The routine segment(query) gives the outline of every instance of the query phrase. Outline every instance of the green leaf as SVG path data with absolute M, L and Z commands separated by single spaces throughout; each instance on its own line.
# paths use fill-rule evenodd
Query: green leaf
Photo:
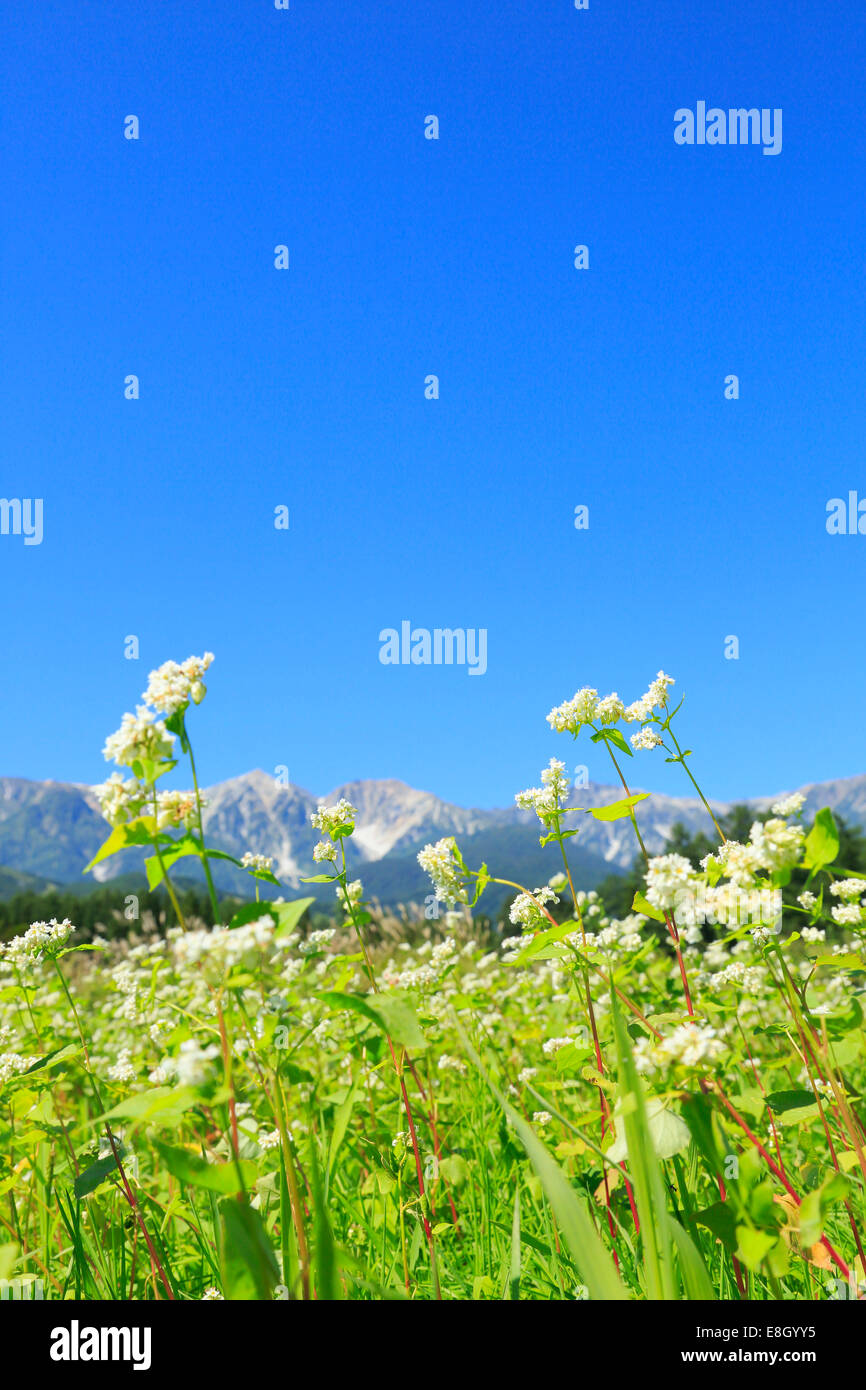
M 558 1224 L 559 1232 L 568 1248 L 594 1300 L 627 1300 L 628 1295 L 618 1276 L 612 1259 L 602 1243 L 580 1199 L 563 1171 L 529 1125 L 508 1101 L 486 1072 L 459 1021 L 455 1019 L 455 1025 L 465 1051 L 501 1107 L 520 1140 L 541 1183 Z
M 803 866 L 814 872 L 834 862 L 839 850 L 839 835 L 832 812 L 829 808 L 824 808 L 817 813 L 813 826 L 806 838 Z
M 667 1223 L 672 1236 L 680 1267 L 686 1298 L 690 1300 L 705 1301 L 715 1301 L 716 1294 L 703 1258 L 693 1240 L 680 1223 L 668 1214 Z
M 80 1047 L 74 1044 L 67 1044 L 58 1048 L 35 1061 L 23 1074 L 29 1075 L 48 1066 L 53 1066 L 62 1061 L 69 1060 L 80 1052 Z
M 278 1265 L 261 1216 L 255 1209 L 230 1197 L 225 1197 L 219 1202 L 220 1224 L 220 1260 L 223 1290 L 227 1300 L 272 1301 L 274 1291 L 280 1280 Z
M 346 1132 L 352 1111 L 361 1093 L 361 1088 L 358 1083 L 354 1082 L 342 1103 L 336 1111 L 329 1149 L 328 1158 L 328 1171 L 333 1172 L 336 1156 Z
M 738 1245 L 735 1212 L 730 1202 L 723 1202 L 719 1201 L 709 1207 L 695 1213 L 692 1218 L 693 1223 L 706 1227 L 720 1240 L 728 1251 L 733 1253 Z
M 87 873 L 98 863 L 125 848 L 135 845 L 148 845 L 152 843 L 157 833 L 156 817 L 152 816 L 141 816 L 115 827 L 82 872 Z
M 231 919 L 229 923 L 229 929 L 235 929 L 266 916 L 270 916 L 274 922 L 278 921 L 276 910 L 272 904 L 260 902 L 251 902 L 243 905 Z
M 607 727 L 602 729 L 592 736 L 591 741 L 595 743 L 602 741 L 608 742 L 612 744 L 622 752 L 633 757 L 633 751 L 628 744 L 619 730 Z
M 157 1087 L 144 1092 L 138 1093 L 91 1122 L 94 1126 L 110 1119 L 122 1118 L 130 1120 L 135 1127 L 144 1123 L 157 1122 L 167 1127 L 172 1127 L 183 1113 L 200 1103 L 200 1095 L 195 1087 Z
M 287 935 L 296 929 L 308 908 L 317 900 L 313 897 L 307 897 L 288 902 L 272 904 L 272 909 L 276 912 L 279 924 L 275 934 L 275 940 Z
M 101 1159 L 91 1165 L 75 1178 L 73 1190 L 75 1197 L 79 1199 L 90 1194 L 117 1169 L 117 1165 L 114 1153 L 110 1153 L 107 1157 Z M 115 1140 L 118 1155 L 122 1158 L 126 1151 L 124 1145 Z
M 649 917 L 658 922 L 665 922 L 665 917 L 663 912 L 659 909 L 653 906 L 640 892 L 636 892 L 633 899 L 632 906 L 633 911 Z
M 815 1094 L 809 1090 L 799 1089 L 774 1092 L 766 1096 L 766 1105 L 778 1115 L 790 1110 L 807 1107 L 815 1104 Z
M 452 1154 L 439 1162 L 439 1175 L 451 1185 L 457 1188 L 464 1184 L 470 1176 L 469 1166 L 463 1156 L 458 1154 Z
M 602 807 L 590 809 L 590 814 L 596 819 L 603 822 L 611 822 L 630 815 L 634 806 L 648 797 L 650 793 L 637 793 Z
M 521 1232 L 520 1209 L 520 1186 L 516 1184 L 513 1210 L 512 1233 L 509 1278 L 509 1300 L 519 1300 L 520 1296 L 521 1262 Z
M 778 1236 L 744 1225 L 737 1225 L 736 1232 L 738 1242 L 737 1257 L 750 1271 L 755 1272 L 759 1269 L 764 1259 L 772 1247 L 776 1244 Z
M 256 1164 L 249 1160 L 241 1160 L 239 1164 L 234 1162 L 222 1163 L 212 1163 L 200 1155 L 185 1149 L 172 1147 L 154 1140 L 153 1146 L 169 1173 L 185 1183 L 227 1196 L 234 1195 L 254 1186 L 258 1173 Z
M 848 953 L 843 955 L 823 955 L 813 958 L 813 964 L 817 967 L 832 965 L 837 970 L 866 970 L 866 962 L 858 955 L 854 953 Z
M 315 1224 L 314 1270 L 317 1301 L 337 1301 L 342 1299 L 343 1295 L 339 1277 L 337 1251 L 328 1215 L 326 1198 L 323 1193 L 319 1162 L 315 1142 L 309 1147 L 310 1175 Z
M 852 1187 L 850 1180 L 841 1173 L 834 1172 L 825 1181 L 820 1188 L 804 1195 L 799 1211 L 801 1240 L 804 1245 L 811 1246 L 817 1243 L 822 1237 L 827 1216 L 834 1205 L 846 1199 Z
M 656 1300 L 673 1300 L 676 1296 L 670 1228 L 667 1224 L 665 1192 L 660 1164 L 654 1147 L 643 1089 L 633 1058 L 629 1038 L 615 994 L 612 988 L 610 994 L 619 1067 L 619 1085 L 629 1163 L 643 1244 L 647 1297 Z
M 363 996 L 335 991 L 325 991 L 315 996 L 336 1008 L 349 1009 L 367 1018 L 389 1036 L 392 1041 L 413 1051 L 426 1050 L 427 1044 L 413 1007 L 404 995 L 393 993 L 386 995 L 373 993 Z
M 519 966 L 542 955 L 546 948 L 561 941 L 565 938 L 580 931 L 579 923 L 571 919 L 538 933 L 531 937 L 510 965 Z

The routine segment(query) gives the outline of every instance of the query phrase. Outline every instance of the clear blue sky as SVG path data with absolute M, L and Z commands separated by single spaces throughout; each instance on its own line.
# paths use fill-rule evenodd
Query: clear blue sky
M 2 774 L 89 781 L 106 775 L 99 749 L 161 660 L 214 650 L 209 698 L 192 725 L 205 782 L 286 763 L 293 781 L 320 792 L 351 778 L 395 776 L 464 804 L 506 804 L 555 752 L 608 781 L 600 753 L 549 734 L 545 713 L 584 683 L 634 699 L 661 666 L 687 695 L 681 726 L 708 794 L 732 798 L 863 771 L 865 536 L 827 536 L 826 501 L 866 487 L 864 458 L 863 5 L 772 0 L 721 7 L 670 0 L 519 3 L 293 0 L 287 13 L 265 0 L 41 2 L 6 8 L 1 21 L 3 203 L 0 390 L 1 496 L 44 498 L 44 543 L 0 535 Z M 407 618 L 416 626 L 487 628 L 489 671 L 380 665 L 378 632 Z M 697 104 L 783 108 L 783 152 L 674 144 L 674 111 Z M 637 785 L 685 791 L 679 771 L 644 753 L 632 771 Z M 141 661 L 123 660 L 125 635 L 139 635 Z M 590 246 L 590 270 L 574 270 L 575 244 Z M 741 399 L 723 399 L 726 374 L 740 376 Z M 573 529 L 575 505 L 590 506 L 590 530 Z M 140 376 L 141 400 L 123 399 L 127 374 Z M 275 505 L 290 507 L 290 530 L 273 529 Z M 140 141 L 123 139 L 126 115 L 140 117 Z M 273 268 L 276 244 L 290 246 L 290 270 Z M 423 139 L 427 114 L 441 119 L 439 142 Z M 427 374 L 441 377 L 440 400 L 424 400 Z M 726 635 L 740 637 L 740 660 L 723 659 Z

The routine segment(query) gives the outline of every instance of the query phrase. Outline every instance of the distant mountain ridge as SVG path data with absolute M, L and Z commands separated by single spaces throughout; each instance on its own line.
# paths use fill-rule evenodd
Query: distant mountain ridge
M 430 891 L 414 860 L 418 847 L 448 834 L 471 846 L 470 859 L 485 858 L 494 872 L 505 877 L 516 855 L 539 883 L 557 867 L 538 847 L 538 823 L 534 814 L 511 807 L 495 809 L 464 808 L 393 779 L 355 781 L 343 784 L 322 798 L 256 770 L 206 789 L 205 831 L 210 844 L 239 858 L 248 850 L 273 856 L 275 872 L 289 891 L 300 887 L 300 878 L 321 870 L 311 862 L 316 835 L 309 820 L 321 800 L 330 803 L 344 797 L 358 809 L 356 831 L 348 847 L 353 872 L 364 868 L 365 886 L 386 902 L 404 900 Z M 10 873 L 0 880 L 0 896 L 8 896 L 17 873 L 56 883 L 80 883 L 82 870 L 109 833 L 92 788 L 84 785 L 0 777 L 0 865 Z M 577 814 L 572 822 L 582 833 L 572 844 L 576 865 L 588 887 L 606 872 L 626 870 L 636 855 L 630 821 L 603 822 Z M 660 852 L 677 820 L 692 830 L 710 827 L 706 811 L 697 799 L 653 794 L 636 811 L 649 852 Z M 808 816 L 827 804 L 851 823 L 866 826 L 866 774 L 801 787 Z M 141 868 L 144 852 L 131 849 L 98 865 L 94 877 L 103 882 Z M 620 799 L 622 789 L 594 784 L 573 793 L 572 804 L 590 808 Z M 250 881 L 236 869 L 217 861 L 214 872 L 218 888 L 241 891 Z M 768 808 L 779 794 L 746 801 L 756 811 Z M 714 812 L 726 812 L 730 803 L 712 801 Z

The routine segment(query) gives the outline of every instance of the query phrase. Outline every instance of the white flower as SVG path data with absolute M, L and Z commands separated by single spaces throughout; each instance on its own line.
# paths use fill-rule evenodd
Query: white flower
M 131 1060 L 131 1048 L 123 1048 L 118 1055 L 116 1063 L 107 1070 L 110 1078 L 116 1081 L 125 1083 L 134 1081 L 137 1075 L 137 1071 Z
M 602 725 L 611 725 L 617 723 L 624 713 L 624 705 L 617 693 L 613 692 L 599 700 L 596 709 L 596 721 Z
M 224 1301 L 224 1295 L 216 1288 L 212 1286 L 207 1288 L 202 1296 L 201 1301 Z
M 680 1063 L 687 1066 L 695 1066 L 716 1061 L 725 1055 L 725 1045 L 717 1036 L 715 1029 L 693 1023 L 684 1023 L 678 1027 L 666 1038 L 661 1039 L 655 1044 L 654 1051 L 657 1056 L 664 1060 Z
M 336 861 L 338 853 L 337 846 L 333 843 L 329 841 L 321 840 L 314 846 L 313 853 L 313 858 L 314 862 Z
M 654 710 L 659 707 L 664 706 L 667 700 L 667 688 L 675 683 L 674 679 L 666 675 L 663 671 L 659 671 L 657 676 L 651 683 L 645 695 L 627 707 L 624 711 L 622 716 L 625 722 L 642 722 L 652 717 Z
M 547 902 L 558 903 L 559 899 L 554 891 L 550 888 L 545 886 L 535 890 L 534 894 L 524 893 L 519 894 L 514 900 L 509 911 L 509 919 L 512 924 L 530 928 L 540 926 L 547 920 L 541 910 L 541 906 Z
M 830 885 L 830 892 L 835 896 L 840 897 L 846 901 L 854 901 L 866 895 L 866 880 L 853 878 L 836 881 Z
M 52 918 L 50 922 L 38 921 L 31 924 L 24 933 L 14 938 L 6 947 L 6 956 L 13 964 L 20 965 L 30 961 L 55 958 L 65 945 L 74 928 L 69 918 L 59 922 Z
M 445 1071 L 452 1071 L 458 1074 L 462 1075 L 466 1073 L 466 1063 L 460 1059 L 444 1054 L 439 1058 L 438 1065 L 439 1069 Z
M 794 866 L 799 859 L 805 835 L 803 828 L 798 825 L 790 825 L 781 819 L 771 819 L 764 823 L 756 823 L 751 826 L 750 838 L 760 866 L 769 871 L 773 872 Z
M 802 793 L 796 792 L 781 798 L 771 806 L 772 812 L 777 816 L 785 818 L 797 814 L 801 809 L 805 801 L 805 797 Z
M 202 1048 L 194 1038 L 181 1043 L 176 1065 L 178 1083 L 182 1086 L 202 1086 L 213 1074 L 213 1062 L 219 1055 L 219 1050 L 214 1044 Z
M 797 897 L 798 902 L 806 911 L 812 911 L 817 904 L 818 900 L 813 892 L 806 890 Z
M 518 1074 L 518 1081 L 524 1085 L 528 1084 L 537 1074 L 537 1068 L 533 1067 L 524 1067 Z
M 547 717 L 547 721 L 556 732 L 570 732 L 577 734 L 582 726 L 593 721 L 596 715 L 599 698 L 597 690 L 586 687 L 580 690 L 569 700 L 551 710 Z
M 279 1147 L 281 1141 L 280 1134 L 278 1130 L 267 1132 L 264 1131 L 259 1133 L 257 1142 L 262 1151 L 266 1152 L 275 1148 Z
M 243 853 L 241 863 L 242 867 L 254 871 L 271 872 L 273 864 L 273 858 L 265 855 L 248 852 Z
M 630 741 L 633 747 L 638 750 L 651 750 L 662 744 L 662 737 L 648 726 L 642 728 L 630 737 Z
M 174 736 L 169 734 L 163 721 L 157 720 L 151 711 L 140 705 L 135 715 L 124 713 L 120 728 L 107 738 L 103 750 L 105 761 L 113 761 L 122 766 L 131 766 L 136 760 L 143 759 L 158 761 L 171 757 Z
M 542 1110 L 533 1113 L 533 1123 L 537 1124 L 540 1126 L 546 1126 L 551 1122 L 552 1116 L 549 1112 Z
M 185 709 L 191 700 L 199 705 L 207 692 L 202 678 L 215 658 L 212 653 L 206 651 L 202 657 L 191 656 L 182 663 L 168 661 L 150 673 L 147 687 L 142 698 L 154 709 L 166 715 L 172 715 Z
M 817 927 L 813 927 L 807 926 L 802 929 L 800 934 L 803 940 L 809 942 L 822 942 L 826 939 L 826 935 L 825 931 Z
M 320 803 L 316 812 L 311 815 L 311 823 L 313 827 L 328 835 L 334 840 L 338 837 L 337 832 L 342 831 L 353 833 L 357 810 L 342 798 L 337 804 L 330 807 Z
M 170 791 L 160 791 L 157 798 L 157 825 L 159 829 L 183 827 L 190 830 L 198 825 L 198 810 L 194 792 Z M 205 799 L 201 798 L 202 807 L 206 804 Z
M 14 1076 L 25 1072 L 39 1059 L 22 1055 L 15 1052 L 0 1053 L 0 1087 Z
M 857 903 L 845 903 L 831 907 L 831 914 L 834 920 L 840 925 L 859 926 L 863 920 L 863 911 Z
M 93 791 L 99 801 L 103 817 L 114 827 L 140 815 L 147 805 L 147 788 L 140 782 L 134 779 L 124 779 L 120 773 L 114 772 L 104 783 L 93 786 Z
M 468 902 L 468 893 L 462 877 L 462 871 L 455 858 L 456 841 L 453 836 L 443 838 L 434 844 L 428 844 L 417 854 L 417 861 L 422 869 L 429 875 L 438 898 L 448 902 Z
M 560 810 L 561 803 L 569 798 L 570 787 L 568 779 L 564 774 L 565 764 L 557 759 L 552 758 L 547 768 L 542 771 L 541 776 L 542 786 L 524 790 L 515 795 L 515 803 L 522 809 L 533 809 L 540 819 L 546 822 Z
M 692 883 L 694 876 L 691 863 L 684 857 L 676 853 L 651 858 L 646 872 L 647 892 L 647 900 L 654 906 L 663 910 L 674 907 L 683 895 L 683 889 Z

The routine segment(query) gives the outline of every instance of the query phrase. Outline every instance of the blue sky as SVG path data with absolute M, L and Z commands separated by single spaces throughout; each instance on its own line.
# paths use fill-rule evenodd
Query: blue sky
M 653 3 L 436 3 L 236 2 L 75 6 L 44 0 L 0 20 L 4 215 L 0 305 L 0 495 L 45 499 L 43 544 L 0 535 L 2 774 L 86 782 L 104 777 L 101 746 L 161 660 L 214 650 L 209 696 L 192 725 L 204 782 L 287 764 L 292 780 L 320 793 L 351 778 L 394 776 L 464 804 L 506 804 L 554 753 L 609 781 L 601 753 L 548 733 L 546 711 L 586 683 L 634 700 L 661 666 L 686 695 L 681 734 L 707 793 L 731 799 L 863 771 L 865 536 L 827 536 L 827 500 L 865 487 L 864 418 L 862 6 L 771 2 L 727 7 Z M 674 110 L 708 105 L 783 108 L 783 150 L 675 145 Z M 487 628 L 489 670 L 380 664 L 378 633 L 407 619 L 416 627 Z M 683 773 L 644 753 L 631 769 L 635 785 L 684 792 Z M 574 245 L 590 246 L 590 269 L 573 268 Z M 740 376 L 740 400 L 723 399 L 727 374 Z M 139 636 L 140 661 L 123 659 L 126 635 Z M 140 400 L 124 400 L 124 378 L 139 375 Z M 126 115 L 139 116 L 141 139 L 123 139 Z M 290 507 L 290 529 L 274 530 L 273 508 Z M 440 140 L 424 139 L 426 115 L 440 117 Z M 589 506 L 589 530 L 574 530 L 576 505 Z M 274 269 L 274 246 L 285 243 L 291 268 Z M 728 634 L 740 638 L 740 660 L 723 658 Z M 424 399 L 427 375 L 440 377 L 440 399 Z

